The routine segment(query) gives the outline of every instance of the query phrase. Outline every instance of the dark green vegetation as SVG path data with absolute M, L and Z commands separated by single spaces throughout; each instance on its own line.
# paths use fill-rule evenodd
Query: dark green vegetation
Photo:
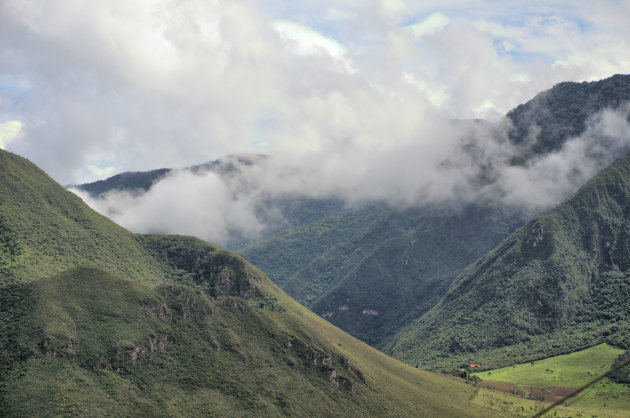
M 294 273 L 282 286 L 291 295 L 311 309 L 360 339 L 378 347 L 384 344 L 403 325 L 420 316 L 439 301 L 456 275 L 468 264 L 487 252 L 524 221 L 522 212 L 498 207 L 470 205 L 457 210 L 411 209 L 404 211 L 385 209 L 374 219 L 345 240 L 313 255 L 312 261 Z M 254 258 L 255 262 L 265 267 L 267 261 Z M 310 232 L 319 225 L 319 223 L 302 229 Z
M 620 383 L 625 383 L 630 384 L 630 365 L 617 371 L 610 376 L 615 382 Z M 630 349 L 625 352 L 619 355 L 615 361 L 614 366 L 620 365 L 621 363 L 630 359 Z
M 580 135 L 585 129 L 589 118 L 605 108 L 616 109 L 630 100 L 630 75 L 623 75 L 619 74 L 600 81 L 579 83 L 569 82 L 559 83 L 552 88 L 539 94 L 534 98 L 526 103 L 518 106 L 506 115 L 512 121 L 514 128 L 510 135 L 511 140 L 517 143 L 526 145 L 527 149 L 523 156 L 527 158 L 539 154 L 559 149 L 569 137 Z
M 402 331 L 387 348 L 388 352 L 408 362 L 415 362 L 432 367 L 440 366 L 451 367 L 468 361 L 481 363 L 490 368 L 510 364 L 516 359 L 526 361 L 574 351 L 603 342 L 627 348 L 630 343 L 630 156 L 619 160 L 595 177 L 564 203 L 530 221 L 489 253 L 468 267 L 455 281 L 442 301 L 433 309 Z
M 409 367 L 356 340 L 293 301 L 258 270 L 238 256 L 191 237 L 131 234 L 94 212 L 26 160 L 0 150 L 0 213 L 2 217 L 0 244 L 0 416 L 209 415 L 224 416 L 453 415 L 488 415 L 484 408 L 471 403 L 475 388 L 457 380 Z
M 294 280 L 293 276 L 323 254 L 345 244 L 380 217 L 386 209 L 382 204 L 375 204 L 322 217 L 323 212 L 319 211 L 319 217 L 313 216 L 316 220 L 277 234 L 256 242 L 238 250 L 239 254 L 253 263 L 260 266 L 273 280 L 277 284 L 287 290 L 288 283 Z M 289 290 L 293 297 L 304 303 L 321 293 L 321 288 L 309 293 L 308 287 L 290 285 L 295 288 L 296 292 Z
M 109 178 L 91 183 L 74 186 L 89 193 L 93 197 L 112 191 L 146 192 L 156 183 L 169 174 L 171 170 L 166 168 L 153 170 L 146 172 L 126 172 L 118 174 Z

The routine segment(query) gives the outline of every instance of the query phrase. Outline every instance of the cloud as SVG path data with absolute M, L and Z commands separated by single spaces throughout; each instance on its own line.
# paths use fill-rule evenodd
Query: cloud
M 88 194 L 77 189 L 70 189 L 96 210 L 106 215 L 118 223 L 138 233 L 173 233 L 191 235 L 208 239 L 221 244 L 227 243 L 234 234 L 246 235 L 253 238 L 262 230 L 263 226 L 256 216 L 256 206 L 252 195 L 235 196 L 227 183 L 215 173 L 207 172 L 196 174 L 185 170 L 166 177 L 159 182 L 146 193 L 141 194 L 113 191 L 97 199 L 91 198 Z
M 422 38 L 423 36 L 437 32 L 443 29 L 452 22 L 448 16 L 441 12 L 435 12 L 430 15 L 422 21 L 409 26 L 408 27 L 413 33 L 416 38 Z
M 0 123 L 0 148 L 4 148 L 5 146 L 19 138 L 22 132 L 23 126 L 22 122 L 15 120 L 12 120 Z
M 614 111 L 607 109 L 591 117 L 587 124 L 587 128 L 580 136 L 567 140 L 560 150 L 537 157 L 526 166 L 504 165 L 496 169 L 496 183 L 486 187 L 485 192 L 494 199 L 499 199 L 507 204 L 543 208 L 551 207 L 575 191 L 598 172 L 620 157 L 630 153 L 630 103 L 618 110 Z
M 73 1 L 7 0 L 0 3 L 1 118 L 24 122 L 21 140 L 8 145 L 11 150 L 34 160 L 63 184 L 96 179 L 90 166 L 114 166 L 125 171 L 189 165 L 240 152 L 320 152 L 324 143 L 376 143 L 389 148 L 408 139 L 395 137 L 395 133 L 413 131 L 436 111 L 450 118 L 498 118 L 508 110 L 559 81 L 602 78 L 630 68 L 628 5 L 611 2 L 524 2 L 498 7 L 490 1 L 448 1 L 444 2 L 378 1 L 267 2 L 190 0 L 184 3 L 160 0 L 78 3 Z M 383 123 L 384 117 L 393 117 L 390 127 Z M 341 113 L 326 111 L 328 104 Z
M 266 197 L 299 192 L 314 196 L 336 196 L 353 201 L 380 199 L 403 205 L 487 196 L 545 206 L 577 187 L 575 183 L 595 173 L 611 156 L 587 144 L 603 143 L 617 154 L 625 149 L 625 136 L 598 135 L 617 119 L 594 120 L 588 138 L 570 140 L 564 148 L 523 168 L 505 164 L 517 151 L 506 139 L 508 127 L 501 115 L 558 82 L 591 80 L 629 71 L 630 6 L 615 1 L 550 3 L 539 0 L 501 5 L 491 1 L 363 1 L 355 0 L 308 2 L 302 0 L 269 2 L 200 0 L 181 2 L 162 0 L 89 2 L 29 0 L 0 1 L 0 120 L 20 121 L 19 134 L 3 132 L 2 143 L 10 150 L 33 160 L 64 185 L 96 180 L 112 167 L 117 171 L 183 167 L 238 153 L 263 153 L 271 156 L 261 164 L 244 169 L 249 192 L 234 194 L 233 184 L 211 175 L 196 177 L 181 173 L 166 180 L 146 196 L 114 195 L 93 204 L 133 230 L 193 233 L 219 242 L 231 233 L 256 234 L 266 227 L 256 209 Z M 452 119 L 484 118 L 495 123 L 452 123 Z M 478 178 L 496 177 L 492 184 L 480 184 Z
M 415 135 L 408 134 L 407 140 L 385 146 L 378 142 L 347 142 L 340 148 L 336 142 L 322 143 L 317 151 L 291 155 L 279 154 L 255 159 L 253 164 L 239 163 L 238 159 L 226 159 L 235 169 L 221 173 L 205 172 L 196 175 L 187 170 L 176 171 L 145 194 L 112 192 L 99 199 L 80 194 L 92 207 L 133 231 L 193 234 L 221 245 L 233 245 L 234 237 L 255 238 L 268 231 L 277 229 L 284 222 L 277 207 L 269 203 L 291 196 L 341 199 L 351 206 L 377 200 L 398 207 L 433 205 L 457 205 L 470 202 L 491 201 L 539 211 L 553 206 L 572 193 L 599 171 L 630 150 L 630 105 L 614 110 L 607 109 L 590 118 L 584 131 L 580 136 L 568 139 L 560 149 L 530 159 L 526 165 L 515 165 L 511 162 L 526 151 L 527 144 L 514 144 L 507 139 L 512 124 L 505 119 L 495 123 L 480 121 L 454 121 L 432 117 Z M 406 138 L 402 132 L 396 132 L 396 138 Z M 322 104 L 322 108 L 329 109 L 335 105 Z
M 90 165 L 89 164 L 88 169 L 97 176 L 102 178 L 110 175 L 114 172 L 115 168 L 114 166 L 108 166 L 103 168 L 95 165 Z

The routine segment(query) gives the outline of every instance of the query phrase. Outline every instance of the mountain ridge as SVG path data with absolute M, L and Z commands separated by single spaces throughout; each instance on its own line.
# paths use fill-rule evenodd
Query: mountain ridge
M 0 213 L 3 217 L 0 241 L 0 368 L 0 414 L 10 416 L 196 415 L 200 414 L 239 416 L 263 415 L 328 416 L 340 413 L 378 415 L 485 415 L 483 408 L 470 403 L 475 388 L 458 380 L 418 370 L 390 358 L 355 339 L 293 301 L 257 269 L 238 256 L 193 237 L 132 234 L 92 210 L 27 160 L 0 150 Z
M 442 300 L 430 311 L 403 330 L 385 350 L 408 362 L 417 361 L 425 365 L 428 360 L 451 366 L 475 356 L 489 363 L 506 365 L 511 360 L 505 355 L 540 358 L 551 353 L 563 354 L 605 341 L 626 348 L 630 342 L 627 338 L 630 300 L 630 277 L 627 271 L 630 266 L 628 222 L 630 218 L 630 156 L 625 156 L 601 172 L 560 205 L 538 216 L 516 231 L 493 250 L 472 264 L 455 280 Z

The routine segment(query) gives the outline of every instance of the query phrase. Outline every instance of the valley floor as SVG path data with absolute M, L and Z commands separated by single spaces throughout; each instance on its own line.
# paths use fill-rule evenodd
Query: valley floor
M 596 346 L 570 354 L 552 357 L 538 361 L 471 374 L 481 379 L 474 402 L 479 405 L 510 416 L 530 416 L 543 407 L 560 399 L 567 394 L 609 370 L 615 360 L 624 351 L 603 343 Z M 630 417 L 630 385 L 616 383 L 608 379 L 604 379 L 581 393 L 560 407 L 554 409 L 548 416 L 583 416 Z

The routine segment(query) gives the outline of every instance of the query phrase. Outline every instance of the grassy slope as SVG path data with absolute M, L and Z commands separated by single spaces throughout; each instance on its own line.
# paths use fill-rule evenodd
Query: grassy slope
M 99 216 L 25 160 L 0 151 L 2 183 L 2 222 L 0 293 L 0 410 L 6 416 L 81 415 L 244 415 L 486 415 L 483 408 L 470 405 L 473 388 L 456 379 L 417 370 L 388 357 L 344 333 L 290 299 L 263 274 L 240 257 L 193 238 L 173 236 L 135 236 Z
M 93 264 L 127 279 L 157 283 L 163 280 L 164 276 L 143 248 L 136 242 L 134 235 L 87 207 L 80 198 L 68 192 L 32 163 L 2 150 L 0 154 L 0 274 L 5 277 L 12 277 L 16 280 L 31 280 L 52 275 L 82 264 Z
M 260 308 L 237 297 L 208 298 L 197 288 L 179 285 L 164 285 L 153 288 L 119 279 L 94 268 L 77 268 L 53 277 L 23 285 L 22 290 L 35 296 L 36 303 L 32 304 L 2 351 L 22 355 L 4 375 L 0 408 L 5 415 L 34 416 L 53 414 L 105 415 L 126 413 L 156 416 L 168 414 L 275 415 L 336 415 L 340 414 L 395 415 L 483 415 L 481 408 L 472 408 L 467 402 L 473 392 L 472 386 L 445 376 L 434 375 L 399 363 L 342 332 L 271 287 L 265 290 L 275 295 L 282 310 Z M 454 406 L 452 399 L 461 399 Z
M 472 373 L 473 376 L 477 376 L 483 380 L 507 382 L 523 385 L 542 386 L 565 386 L 578 387 L 587 383 L 595 377 L 609 370 L 617 356 L 621 354 L 623 350 L 604 343 L 593 347 L 568 354 L 548 358 L 533 362 L 482 372 Z
M 527 393 L 531 386 L 538 387 L 556 386 L 569 387 L 580 387 L 611 368 L 615 359 L 624 351 L 604 343 L 590 348 L 569 354 L 549 358 L 534 362 L 472 374 L 484 380 L 514 383 Z M 606 379 L 581 394 L 570 402 L 571 408 L 595 411 L 602 413 L 630 413 L 630 385 L 618 384 Z
M 630 274 L 624 273 L 630 266 L 630 255 L 628 251 L 630 208 L 630 156 L 619 160 L 582 187 L 577 193 L 558 207 L 539 216 L 513 234 L 494 250 L 474 263 L 460 275 L 439 305 L 401 332 L 388 348 L 389 352 L 407 361 L 425 364 L 456 366 L 460 363 L 474 360 L 490 362 L 497 366 L 570 352 L 608 340 L 618 345 L 627 345 L 630 314 Z

